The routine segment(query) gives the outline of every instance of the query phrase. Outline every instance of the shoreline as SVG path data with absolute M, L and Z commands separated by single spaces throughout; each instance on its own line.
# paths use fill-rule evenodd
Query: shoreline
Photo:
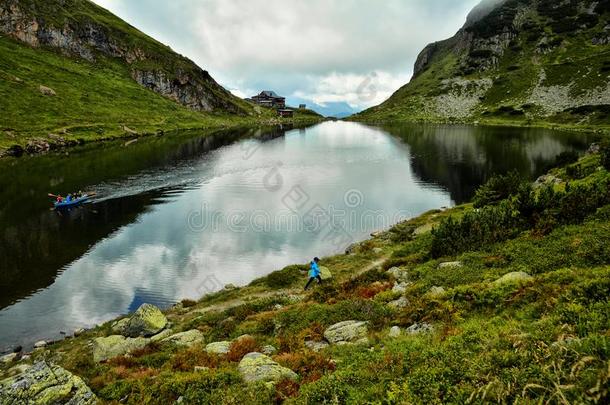
M 272 119 L 268 120 L 240 120 L 230 121 L 229 125 L 225 124 L 202 126 L 196 125 L 179 128 L 160 128 L 155 131 L 136 131 L 124 125 L 120 126 L 121 130 L 106 136 L 89 139 L 79 138 L 75 139 L 66 137 L 60 135 L 34 136 L 24 139 L 24 143 L 17 143 L 4 149 L 0 148 L 0 161 L 6 161 L 11 158 L 18 159 L 22 157 L 34 157 L 52 153 L 62 153 L 67 152 L 78 146 L 91 145 L 100 145 L 107 142 L 120 141 L 130 142 L 155 136 L 163 136 L 182 132 L 205 131 L 218 131 L 244 128 L 267 127 L 274 127 L 284 125 L 313 125 L 326 121 L 325 117 L 313 118 Z M 31 142 L 39 142 L 31 144 L 30 150 L 27 149 Z
M 590 319 L 603 319 L 610 267 L 593 256 L 598 253 L 608 259 L 610 251 L 591 244 L 606 239 L 610 220 L 607 188 L 594 192 L 595 202 L 582 209 L 568 205 L 572 197 L 590 195 L 596 186 L 610 183 L 604 152 L 591 152 L 570 166 L 555 167 L 525 191 L 535 193 L 534 184 L 559 192 L 561 207 L 571 209 L 550 229 L 520 221 L 532 214 L 518 210 L 513 224 L 518 231 L 495 239 L 494 233 L 473 236 L 472 245 L 457 236 L 469 237 L 468 217 L 504 229 L 505 223 L 497 218 L 497 210 L 511 210 L 510 199 L 490 200 L 476 211 L 471 203 L 427 212 L 376 233 L 339 255 L 323 257 L 321 263 L 333 272 L 332 280 L 308 291 L 302 291 L 308 265 L 292 265 L 258 278 L 243 287 L 229 286 L 196 300 L 184 300 L 162 311 L 148 305 L 51 344 L 41 344 L 36 350 L 3 356 L 0 371 L 6 388 L 47 368 L 79 378 L 92 397 L 108 404 L 124 399 L 136 403 L 167 403 L 214 398 L 254 398 L 263 403 L 284 390 L 284 374 L 268 376 L 271 382 L 264 387 L 253 382 L 247 365 L 254 357 L 264 359 L 266 366 L 289 373 L 296 386 L 289 396 L 299 403 L 316 399 L 323 402 L 336 398 L 365 402 L 389 394 L 383 381 L 398 381 L 395 386 L 414 399 L 429 398 L 428 384 L 407 386 L 440 369 L 452 372 L 444 386 L 464 389 L 451 395 L 454 400 L 480 394 L 478 381 L 514 381 L 494 365 L 499 356 L 520 356 L 512 371 L 524 376 L 517 388 L 504 396 L 508 399 L 520 394 L 529 383 L 544 386 L 555 373 L 548 365 L 557 358 L 569 361 L 561 377 L 574 384 L 573 396 L 584 397 L 600 380 L 607 381 L 607 363 L 602 350 L 608 332 L 604 323 L 590 324 Z M 585 358 L 589 360 L 591 376 L 568 372 Z M 585 177 L 574 178 L 575 166 L 588 168 Z M 470 353 L 467 364 L 463 363 L 463 353 Z M 464 377 L 465 365 L 474 374 Z M 492 364 L 493 369 L 471 366 Z M 148 328 L 133 333 L 135 326 Z M 577 355 L 568 357 L 564 348 Z M 218 382 L 209 390 L 210 381 Z
M 579 133 L 585 133 L 606 135 L 610 135 L 610 126 L 606 127 L 602 126 L 586 127 L 576 124 L 557 124 L 543 121 L 539 121 L 528 124 L 517 121 L 505 120 L 438 120 L 402 118 L 392 119 L 361 119 L 348 117 L 343 119 L 344 121 L 375 125 L 400 124 L 419 124 L 442 125 L 460 125 L 498 127 L 530 129 L 545 129 L 557 131 L 565 131 Z
M 4 347 L 0 353 L 0 357 L 13 353 L 15 353 L 14 348 L 20 347 L 22 349 L 18 352 L 22 357 L 31 355 L 39 349 L 58 343 L 73 339 L 83 334 L 116 322 L 133 314 L 136 310 L 124 313 L 89 327 L 83 326 L 76 329 L 70 332 L 60 330 L 57 334 L 63 336 L 63 338 L 41 338 L 30 344 L 21 341 L 15 344 Z M 233 292 L 237 292 L 254 284 L 259 283 L 271 275 L 282 272 L 284 269 L 276 269 L 264 275 L 256 277 L 246 284 L 242 285 L 226 284 L 222 289 L 202 295 L 194 300 L 197 302 L 201 302 L 207 299 L 212 299 L 225 293 Z M 379 230 L 371 233 L 368 238 L 355 241 L 345 249 L 349 249 L 352 245 L 357 246 L 371 240 L 378 238 L 382 238 L 394 227 L 403 223 L 414 221 L 433 212 L 442 212 L 451 210 L 469 204 L 463 204 L 459 206 L 434 208 L 418 216 L 394 224 L 387 229 Z M 166 307 L 158 306 L 163 313 L 168 313 L 175 310 L 181 310 L 185 301 L 194 301 L 190 298 L 179 298 L 173 303 Z M 343 253 L 340 251 L 328 257 L 337 257 L 348 253 Z M 37 348 L 36 342 L 45 342 L 44 346 Z M 293 263 L 286 266 L 287 267 L 297 265 Z M 274 293 L 281 293 L 281 290 Z M 262 294 L 268 293 L 268 290 Z
M 111 138 L 102 139 L 86 143 L 89 144 L 98 145 L 104 142 L 125 141 L 128 143 L 141 138 L 146 138 L 159 135 L 154 133 L 146 134 L 144 133 L 136 136 Z M 231 127 L 196 128 L 188 130 L 180 130 L 165 133 L 163 136 L 177 133 L 187 133 L 191 131 L 209 130 L 213 132 L 241 128 L 248 128 L 249 126 L 236 125 Z M 314 125 L 324 120 L 287 120 L 269 126 L 286 125 Z M 63 335 L 64 337 L 59 339 L 51 338 L 41 338 L 49 344 L 60 342 L 73 337 L 73 331 L 60 331 L 55 335 Z M 96 325 L 84 328 L 86 331 L 93 330 L 109 322 L 113 322 L 130 314 L 125 313 Z M 239 287 L 238 289 L 246 287 L 250 284 L 255 283 L 274 273 L 280 272 L 282 270 L 276 270 L 254 279 L 248 284 Z M 184 299 L 177 299 L 175 303 L 161 309 L 164 311 L 170 311 Z M 197 298 L 197 302 L 203 300 L 208 296 L 223 292 L 225 290 L 220 290 Z M 450 211 L 457 209 L 461 210 L 464 206 L 468 206 L 469 203 L 452 206 L 447 210 Z M 427 212 L 403 222 L 408 222 L 419 219 L 429 213 Z M 359 244 L 373 239 L 378 236 L 364 239 L 354 242 Z M 22 341 L 12 346 L 20 346 L 27 347 L 31 346 Z M 443 206 L 431 209 L 431 211 L 445 211 Z M 423 122 L 423 124 L 438 125 L 450 125 L 450 124 Z M 8 350 L 0 353 L 5 354 L 10 353 L 9 346 L 0 348 Z M 379 231 L 380 236 L 388 232 L 388 230 Z M 61 151 L 55 150 L 50 153 L 60 153 Z M 401 222 L 392 225 L 392 227 L 401 224 Z M 464 123 L 461 125 L 472 125 L 474 124 Z M 44 153 L 32 156 L 44 155 Z M 340 255 L 338 252 L 334 257 Z M 368 122 L 358 122 L 365 124 Z

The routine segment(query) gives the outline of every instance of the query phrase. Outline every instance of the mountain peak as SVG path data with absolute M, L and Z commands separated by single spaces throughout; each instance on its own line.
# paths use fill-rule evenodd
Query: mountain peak
M 479 21 L 488 15 L 497 7 L 503 4 L 509 0 L 482 0 L 478 5 L 474 7 L 472 11 L 468 14 L 465 26 L 465 28 L 470 26 Z
M 358 115 L 354 119 L 369 120 L 398 119 L 424 121 L 498 122 L 503 121 L 529 125 L 534 121 L 564 125 L 586 124 L 592 127 L 607 127 L 610 108 L 610 66 L 606 54 L 610 40 L 610 1 L 580 0 L 561 1 L 551 0 L 484 0 L 476 6 L 468 16 L 465 26 L 451 38 L 428 45 L 418 56 L 411 81 L 396 92 L 385 102 Z

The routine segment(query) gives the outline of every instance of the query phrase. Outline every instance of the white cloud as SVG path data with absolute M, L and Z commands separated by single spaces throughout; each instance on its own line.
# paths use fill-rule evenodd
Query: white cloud
M 346 102 L 351 106 L 355 108 L 369 107 L 379 104 L 385 100 L 395 91 L 409 80 L 409 74 L 394 74 L 384 71 L 374 71 L 369 74 L 362 74 L 333 72 L 328 75 L 316 78 L 310 78 L 311 86 L 308 86 L 307 90 L 298 90 L 293 93 L 293 96 L 305 99 L 310 99 L 315 103 L 324 106 L 328 103 L 337 102 Z
M 365 78 L 376 74 L 378 88 L 373 101 L 378 103 L 408 81 L 417 54 L 428 43 L 453 35 L 465 21 L 466 14 L 479 0 L 388 0 L 381 2 L 374 0 L 296 0 L 288 2 L 279 0 L 186 0 L 170 2 L 159 0 L 128 2 L 120 0 L 94 0 L 99 4 L 109 9 L 150 35 L 168 44 L 174 49 L 192 59 L 236 94 L 247 95 L 263 89 L 273 89 L 286 95 L 322 102 L 343 101 L 360 108 L 371 105 L 370 99 L 362 100 L 356 89 Z

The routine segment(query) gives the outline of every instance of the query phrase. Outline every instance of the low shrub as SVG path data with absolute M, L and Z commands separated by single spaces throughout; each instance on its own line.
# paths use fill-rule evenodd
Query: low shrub
M 261 351 L 260 346 L 254 338 L 250 336 L 244 336 L 232 342 L 229 351 L 227 355 L 227 360 L 233 362 L 238 362 L 247 354 L 253 352 L 257 352 Z
M 272 289 L 280 289 L 289 287 L 299 280 L 303 278 L 303 273 L 307 271 L 309 267 L 306 265 L 291 265 L 279 271 L 274 272 L 266 276 L 253 281 L 250 285 L 252 286 L 263 285 Z
M 359 286 L 355 291 L 355 295 L 360 298 L 369 299 L 373 298 L 377 295 L 392 288 L 392 284 L 389 282 L 382 283 L 376 282 L 370 285 L 366 286 Z
M 313 304 L 296 306 L 281 312 L 276 317 L 276 321 L 281 327 L 281 335 L 297 334 L 306 329 L 314 322 L 318 322 L 325 328 L 336 323 L 347 320 L 354 320 L 369 321 L 372 329 L 380 329 L 389 322 L 389 318 L 392 313 L 391 310 L 381 303 L 372 300 L 354 299 L 348 299 L 339 302 L 333 305 L 325 304 Z
M 564 151 L 559 154 L 555 159 L 555 161 L 553 165 L 553 167 L 563 167 L 569 164 L 575 163 L 578 159 L 579 158 L 579 154 L 575 151 L 569 150 L 571 151 Z
M 208 353 L 203 349 L 199 347 L 195 347 L 182 350 L 174 354 L 171 358 L 171 367 L 173 370 L 187 372 L 193 371 L 195 366 L 203 366 L 211 368 L 216 368 L 220 364 L 220 360 L 218 356 Z
M 196 301 L 189 299 L 185 299 L 181 301 L 182 306 L 185 308 L 187 308 L 195 306 L 197 303 Z
M 579 223 L 602 207 L 610 203 L 610 178 L 605 178 L 595 182 L 580 184 L 574 187 L 567 185 L 565 192 L 556 192 L 550 185 L 533 194 L 531 186 L 521 183 L 516 192 L 496 205 L 487 205 L 478 210 L 465 213 L 461 219 L 448 218 L 444 220 L 432 232 L 432 242 L 429 254 L 434 258 L 450 256 L 477 249 L 487 245 L 511 239 L 527 229 L 534 228 L 534 234 L 540 237 L 551 232 L 556 225 Z M 499 193 L 495 187 L 486 187 L 479 195 L 479 205 L 493 201 Z
M 602 165 L 606 170 L 610 170 L 610 141 L 605 141 L 600 144 L 600 149 L 601 163 Z
M 494 175 L 484 184 L 478 188 L 473 199 L 473 204 L 475 208 L 480 208 L 490 204 L 494 204 L 518 192 L 523 182 L 521 177 L 518 172 L 514 171 L 504 175 Z
M 284 379 L 275 384 L 275 403 L 280 404 L 287 400 L 287 399 L 296 397 L 299 393 L 300 385 L 298 382 L 293 381 L 289 379 Z
M 393 242 L 398 243 L 409 241 L 413 239 L 414 232 L 416 228 L 414 225 L 403 222 L 396 225 L 390 229 L 390 237 Z
M 598 208 L 610 203 L 610 182 L 607 178 L 602 181 L 589 184 L 585 184 L 572 188 L 568 188 L 559 201 L 557 216 L 558 221 L 568 224 L 572 224 L 582 222 L 587 216 L 596 212 Z
M 464 214 L 462 218 L 457 220 L 451 217 L 442 221 L 439 226 L 432 231 L 433 239 L 430 253 L 433 258 L 455 255 L 467 251 L 475 250 L 485 245 L 502 241 L 517 236 L 524 228 L 523 219 L 519 217 L 519 213 L 512 202 L 505 200 L 496 206 L 488 206 L 476 211 L 470 211 Z
M 307 383 L 319 380 L 323 375 L 336 369 L 335 363 L 328 357 L 321 354 L 310 351 L 304 351 L 306 352 L 292 353 L 285 353 L 275 356 L 274 359 L 276 361 L 281 365 L 289 368 L 297 373 L 300 377 L 303 383 Z

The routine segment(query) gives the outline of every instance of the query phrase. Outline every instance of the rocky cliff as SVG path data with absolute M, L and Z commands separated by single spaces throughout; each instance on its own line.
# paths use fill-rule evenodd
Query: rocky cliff
M 355 119 L 402 119 L 444 121 L 492 120 L 543 121 L 572 124 L 609 125 L 610 115 L 610 1 L 578 0 L 555 1 L 547 0 L 485 0 L 470 13 L 465 24 L 452 38 L 429 45 L 420 54 L 416 61 L 412 80 L 381 105 L 363 112 Z
M 77 57 L 93 62 L 101 58 L 113 58 L 121 60 L 128 65 L 133 79 L 141 85 L 165 97 L 197 111 L 226 111 L 234 113 L 244 113 L 248 108 L 246 104 L 218 85 L 210 75 L 192 62 L 137 30 L 104 9 L 87 0 L 0 0 L 0 33 L 16 39 L 36 48 L 42 47 L 55 49 L 68 56 Z

